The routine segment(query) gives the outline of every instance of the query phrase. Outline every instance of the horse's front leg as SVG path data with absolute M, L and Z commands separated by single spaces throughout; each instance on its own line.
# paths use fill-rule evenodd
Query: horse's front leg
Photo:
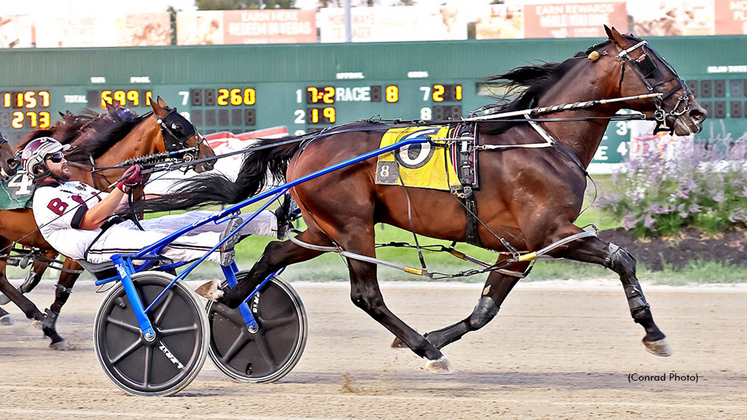
M 633 256 L 623 249 L 611 243 L 607 243 L 595 237 L 589 237 L 569 244 L 567 249 L 552 255 L 556 257 L 560 257 L 578 261 L 598 264 L 610 269 L 618 274 L 622 283 L 633 320 L 642 326 L 646 332 L 643 342 L 649 352 L 656 355 L 665 357 L 672 355 L 672 350 L 662 332 L 655 323 L 650 310 L 650 306 L 646 300 L 636 275 L 636 262 Z
M 518 275 L 513 276 L 506 272 L 492 271 L 489 275 L 481 296 L 471 315 L 458 323 L 425 334 L 427 340 L 439 349 L 462 338 L 466 333 L 480 329 L 493 319 L 497 314 L 504 300 L 516 284 L 522 277 Z M 511 264 L 506 269 L 520 274 L 526 270 L 528 263 L 522 263 Z

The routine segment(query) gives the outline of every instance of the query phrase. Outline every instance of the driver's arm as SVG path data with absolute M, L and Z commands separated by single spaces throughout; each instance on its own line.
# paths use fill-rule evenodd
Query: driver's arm
M 78 227 L 84 230 L 93 230 L 98 228 L 105 223 L 107 219 L 120 209 L 123 204 L 126 205 L 127 201 L 127 195 L 119 189 L 115 189 L 106 197 L 103 200 L 87 210 Z
M 124 174 L 110 194 L 101 201 L 86 211 L 78 226 L 79 229 L 88 230 L 93 230 L 102 226 L 106 221 L 110 217 L 120 210 L 127 208 L 128 204 L 128 198 L 125 191 L 129 191 L 131 187 L 140 184 L 143 178 L 140 172 L 141 170 L 140 165 L 134 165 L 126 170 Z

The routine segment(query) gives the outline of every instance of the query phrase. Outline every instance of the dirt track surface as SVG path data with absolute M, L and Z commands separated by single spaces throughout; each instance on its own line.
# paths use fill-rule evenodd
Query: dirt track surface
M 650 286 L 644 289 L 659 325 L 668 336 L 675 352 L 671 358 L 661 358 L 648 354 L 640 342 L 644 330 L 632 322 L 619 283 L 571 282 L 519 283 L 492 324 L 443 349 L 457 371 L 451 375 L 435 375 L 424 372 L 424 362 L 407 349 L 390 349 L 391 334 L 354 306 L 348 298 L 349 288 L 345 283 L 294 284 L 305 303 L 309 318 L 309 337 L 304 356 L 294 370 L 278 383 L 255 385 L 236 383 L 223 376 L 208 358 L 198 378 L 174 397 L 152 398 L 128 396 L 112 384 L 99 365 L 91 343 L 94 315 L 104 295 L 95 293 L 91 282 L 79 284 L 59 319 L 58 330 L 78 349 L 56 353 L 15 307 L 5 306 L 17 320 L 14 326 L 0 328 L 0 418 L 5 419 L 97 419 L 120 418 L 147 419 L 476 419 L 491 418 L 528 419 L 747 419 L 747 310 L 747 287 L 691 287 Z M 420 332 L 441 327 L 467 317 L 479 296 L 481 284 L 383 283 L 382 288 L 391 309 Z M 52 302 L 53 283 L 46 281 L 30 296 L 41 308 Z M 666 381 L 629 382 L 629 375 L 666 375 Z M 697 382 L 669 380 L 672 373 L 698 378 Z

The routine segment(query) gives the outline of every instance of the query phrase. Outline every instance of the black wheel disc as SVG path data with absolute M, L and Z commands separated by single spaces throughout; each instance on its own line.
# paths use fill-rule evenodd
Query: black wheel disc
M 210 330 L 209 353 L 216 366 L 225 374 L 236 381 L 254 383 L 272 382 L 281 378 L 293 369 L 302 356 L 307 337 L 307 320 L 305 310 L 299 296 L 290 285 L 278 277 L 274 277 L 261 291 L 248 302 L 259 328 L 257 332 L 250 332 L 246 326 L 239 310 L 229 308 L 221 304 L 210 302 L 207 307 L 208 319 Z M 241 279 L 247 272 L 239 272 L 236 278 Z
M 209 333 L 205 316 L 199 301 L 192 291 L 180 283 L 175 283 L 148 314 L 156 333 L 156 339 L 149 343 L 144 339 L 123 286 L 120 284 L 112 290 L 103 303 L 97 315 L 94 327 L 94 345 L 100 363 L 111 380 L 122 389 L 131 394 L 148 396 L 171 395 L 186 387 L 198 374 L 206 357 L 207 340 Z M 174 276 L 157 272 L 136 273 L 132 278 L 143 305 L 147 307 L 170 283 Z

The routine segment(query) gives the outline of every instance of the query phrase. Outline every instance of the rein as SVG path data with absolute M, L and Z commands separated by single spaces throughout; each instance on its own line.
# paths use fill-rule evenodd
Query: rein
M 476 122 L 497 119 L 502 119 L 506 121 L 523 121 L 556 122 L 579 121 L 597 119 L 609 119 L 618 121 L 641 120 L 650 118 L 642 114 L 616 115 L 608 117 L 554 118 L 534 118 L 530 116 L 576 109 L 587 108 L 593 106 L 636 99 L 642 99 L 658 97 L 660 93 L 653 93 L 622 98 L 605 99 L 570 103 L 545 107 L 540 107 L 524 110 L 466 118 L 460 120 L 428 121 L 430 122 L 418 121 L 420 125 L 438 125 L 455 123 Z M 194 166 L 204 162 L 215 161 L 224 158 L 289 144 L 303 142 L 329 133 L 330 129 L 323 131 L 276 143 L 253 147 L 248 147 L 244 149 L 213 156 L 177 163 L 167 163 L 157 164 L 152 168 L 142 170 L 144 174 L 162 171 L 166 171 Z M 537 145 L 528 145 L 480 146 L 487 150 L 496 148 L 523 147 L 549 147 L 550 145 L 544 143 Z M 403 123 L 401 119 L 387 120 L 377 119 L 376 122 L 391 121 L 396 124 Z M 122 168 L 125 162 L 115 166 L 106 169 Z M 442 140 L 465 141 L 465 139 L 455 138 Z M 348 130 L 337 130 L 334 134 L 343 133 Z M 519 116 L 524 118 L 510 119 Z M 363 121 L 375 122 L 370 119 Z
M 534 115 L 588 108 L 593 106 L 604 105 L 613 103 L 640 99 L 659 98 L 663 95 L 660 93 L 651 93 L 639 95 L 616 98 L 574 102 L 566 104 L 548 106 L 508 112 L 491 114 L 475 117 L 463 118 L 461 122 L 476 122 L 520 116 L 524 117 Z M 555 119 L 555 121 L 576 121 L 593 119 L 581 117 L 572 119 L 560 118 Z M 627 120 L 640 119 L 640 117 L 630 118 L 634 115 L 621 115 L 620 120 Z M 613 117 L 594 117 L 604 119 Z M 547 121 L 547 119 L 539 119 L 539 121 Z

